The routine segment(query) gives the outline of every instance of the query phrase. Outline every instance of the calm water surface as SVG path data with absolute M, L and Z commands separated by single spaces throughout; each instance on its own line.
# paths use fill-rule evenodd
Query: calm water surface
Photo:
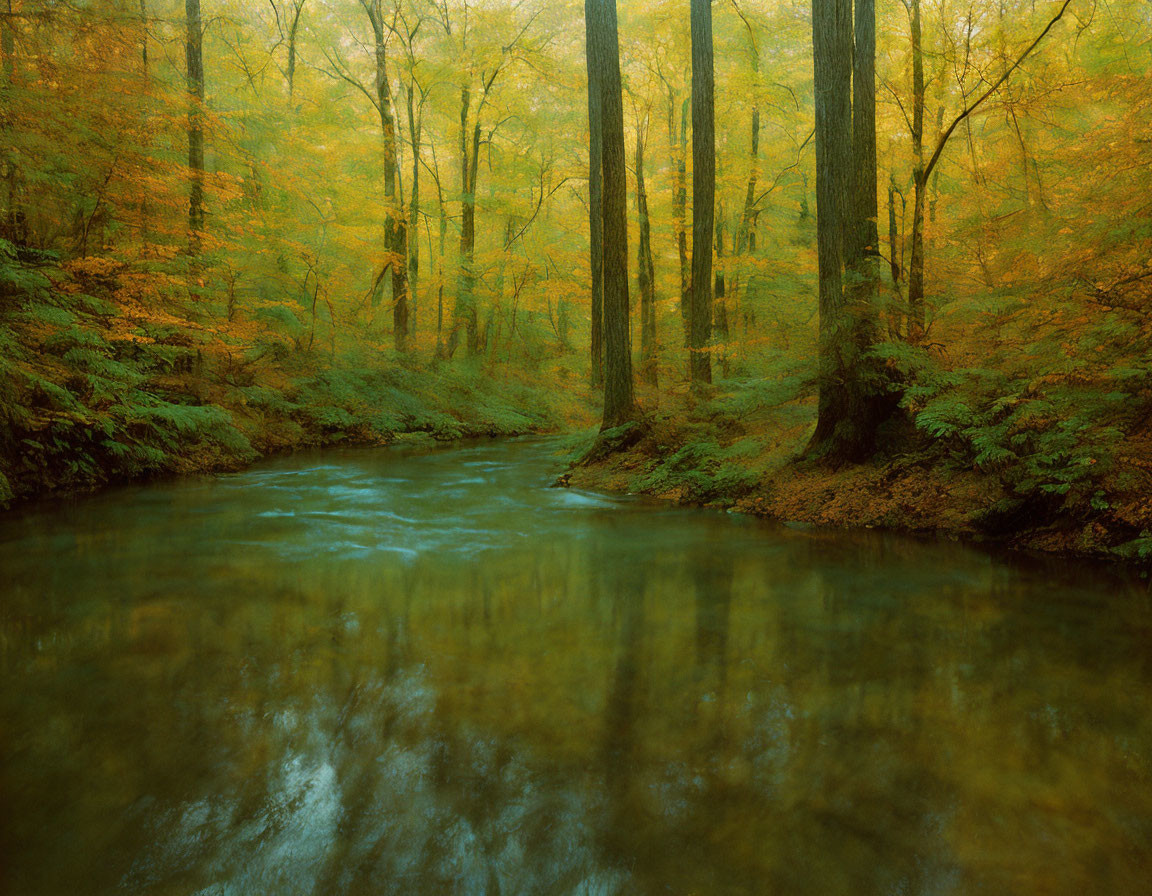
M 0 892 L 7 894 L 687 894 L 1152 894 L 1152 611 L 1146 591 L 1088 570 L 1004 563 L 971 549 L 883 537 L 803 533 L 739 518 L 547 488 L 559 465 L 548 442 L 514 442 L 438 452 L 362 451 L 290 458 L 225 478 L 127 489 L 82 502 L 0 517 Z

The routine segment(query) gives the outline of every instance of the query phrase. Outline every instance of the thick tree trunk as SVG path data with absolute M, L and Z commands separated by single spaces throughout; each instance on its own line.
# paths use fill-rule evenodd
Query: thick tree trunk
M 876 337 L 876 314 L 878 217 L 875 135 L 875 17 L 873 0 L 855 0 L 855 18 L 851 0 L 813 0 L 813 40 L 815 65 L 818 259 L 820 288 L 819 405 L 817 426 L 809 449 L 816 455 L 836 462 L 862 460 L 875 450 L 877 430 L 889 408 L 881 383 L 883 375 L 869 354 Z
M 603 429 L 611 429 L 634 419 L 636 412 L 634 399 L 629 320 L 629 291 L 627 265 L 627 221 L 626 168 L 616 0 L 591 0 L 593 38 L 589 63 L 600 70 L 601 77 L 603 203 L 605 376 Z
M 203 32 L 199 0 L 186 0 L 186 76 L 189 105 L 188 112 L 188 160 L 190 181 L 189 204 L 189 252 L 194 258 L 200 254 L 205 223 L 204 198 L 204 172 L 205 164 L 203 115 L 204 111 L 205 88 L 202 49 L 202 36 Z
M 658 386 L 657 348 L 655 300 L 654 263 L 651 244 L 651 232 L 645 176 L 645 160 L 644 129 L 638 127 L 635 160 L 638 218 L 639 222 L 638 267 L 638 285 L 640 293 L 641 337 L 641 380 L 652 387 Z
M 715 168 L 713 45 L 711 0 L 691 0 L 693 160 L 693 226 L 690 337 L 690 373 L 693 386 L 698 387 L 712 382 L 710 351 L 712 324 L 712 247 L 714 224 Z
M 593 60 L 595 12 L 593 6 L 596 0 L 585 0 L 586 54 L 588 70 L 589 170 L 589 207 L 591 286 L 591 343 L 590 347 L 591 381 L 594 388 L 602 387 L 604 374 L 603 363 L 603 218 L 601 73 Z

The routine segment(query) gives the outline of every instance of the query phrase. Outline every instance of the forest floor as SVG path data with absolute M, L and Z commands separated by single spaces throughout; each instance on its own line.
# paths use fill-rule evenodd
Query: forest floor
M 899 445 L 864 464 L 832 466 L 804 458 L 806 426 L 798 426 L 774 439 L 766 439 L 760 427 L 685 410 L 650 414 L 636 424 L 574 442 L 569 468 L 557 484 L 575 488 L 648 495 L 683 505 L 727 509 L 785 522 L 837 529 L 870 529 L 940 537 L 1050 555 L 1147 563 L 1147 529 L 1152 508 L 1146 493 L 1110 489 L 1106 509 L 1078 506 L 1053 495 L 1020 495 L 998 475 L 961 463 L 939 444 L 919 436 L 911 426 L 899 427 L 894 442 Z M 793 408 L 793 420 L 809 417 L 802 406 Z

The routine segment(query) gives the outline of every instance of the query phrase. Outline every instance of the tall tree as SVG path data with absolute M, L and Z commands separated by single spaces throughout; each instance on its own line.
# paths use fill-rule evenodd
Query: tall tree
M 692 276 L 690 326 L 690 377 L 694 386 L 712 383 L 710 352 L 712 321 L 712 254 L 715 207 L 714 69 L 711 0 L 691 0 L 693 204 Z
M 663 75 L 667 92 L 668 139 L 674 173 L 673 192 L 673 224 L 679 264 L 679 309 L 682 321 L 685 345 L 690 345 L 691 271 L 689 257 L 686 220 L 687 216 L 687 183 L 688 123 L 691 99 L 690 95 L 681 101 L 678 89 Z
M 817 427 L 812 439 L 812 448 L 819 453 L 843 453 L 843 444 L 851 438 L 852 413 L 847 386 L 853 377 L 852 324 L 844 302 L 842 265 L 845 253 L 845 237 L 852 206 L 849 174 L 852 164 L 852 0 L 812 0 L 815 118 L 819 339 L 819 402 Z
M 854 224 L 855 238 L 848 264 L 859 270 L 867 259 L 877 255 L 879 242 L 878 227 L 876 116 L 875 35 L 875 0 L 855 0 L 853 27 L 854 36 L 852 96 Z
M 205 89 L 203 58 L 203 30 L 199 0 L 186 0 L 186 75 L 188 99 L 188 161 L 190 181 L 188 227 L 189 252 L 194 257 L 200 253 L 205 222 L 204 199 L 205 154 L 204 149 L 204 111 Z
M 636 412 L 631 358 L 627 245 L 627 206 L 626 161 L 616 0 L 590 0 L 585 10 L 592 14 L 587 30 L 590 37 L 587 58 L 590 73 L 595 69 L 599 70 L 602 119 L 601 165 L 603 174 L 603 220 L 605 365 L 603 429 L 611 429 L 634 419 Z
M 813 0 L 813 46 L 816 82 L 817 228 L 819 280 L 819 401 L 817 426 L 810 445 L 814 453 L 836 461 L 859 461 L 874 451 L 877 431 L 888 408 L 882 377 L 870 354 L 876 338 L 874 265 L 877 257 L 877 223 L 875 117 L 875 0 L 855 0 L 855 17 L 851 0 Z
M 908 332 L 910 341 L 920 342 L 927 326 L 924 305 L 924 236 L 925 186 L 927 179 L 924 162 L 924 131 L 925 83 L 923 59 L 921 0 L 911 0 L 910 13 L 910 27 L 912 62 L 913 117 L 911 130 L 913 159 L 913 178 L 914 186 L 912 240 L 909 270 L 909 321 Z
M 409 326 L 409 292 L 407 272 L 408 254 L 408 224 L 397 190 L 397 138 L 387 60 L 387 24 L 381 0 L 359 0 L 372 26 L 374 42 L 375 75 L 373 100 L 379 114 L 383 144 L 383 158 L 385 197 L 385 246 L 387 258 L 375 285 L 377 289 L 386 272 L 391 273 L 394 346 L 397 351 L 406 351 Z
M 651 231 L 648 198 L 645 175 L 645 148 L 649 117 L 646 110 L 642 122 L 638 122 L 635 157 L 636 194 L 639 227 L 637 265 L 640 297 L 641 335 L 641 380 L 654 388 L 658 384 L 655 290 L 655 274 L 651 240 Z
M 474 65 L 468 3 L 463 3 L 463 23 L 458 29 L 461 57 L 467 63 L 460 86 L 459 137 L 461 188 L 461 216 L 460 269 L 457 288 L 455 320 L 446 350 L 449 357 L 456 351 L 459 327 L 465 327 L 469 356 L 477 354 L 480 348 L 480 335 L 476 305 L 476 291 L 477 275 L 475 267 L 476 227 L 476 204 L 481 146 L 484 142 L 483 117 L 498 78 L 519 55 L 522 43 L 540 14 L 540 9 L 529 16 L 517 33 L 506 43 L 501 43 L 496 53 L 479 53 L 480 65 Z M 441 25 L 450 37 L 453 33 L 453 25 L 448 2 L 441 2 L 434 5 Z M 479 77 L 474 76 L 478 67 Z
M 595 0 L 585 0 L 586 52 L 588 79 L 590 257 L 591 277 L 591 322 L 590 339 L 591 379 L 593 387 L 601 387 L 603 383 L 603 218 L 602 149 L 601 72 L 593 60 L 593 47 L 598 35 L 594 32 Z
M 750 123 L 749 158 L 749 171 L 744 203 L 736 245 L 736 255 L 742 255 L 745 251 L 756 252 L 756 227 L 758 215 L 756 192 L 759 174 L 760 140 L 761 116 L 758 102 L 760 63 L 760 52 L 752 24 L 738 4 L 733 0 L 733 4 L 747 32 L 749 57 L 754 80 L 753 89 L 753 104 Z
M 420 176 L 425 107 L 428 97 L 428 89 L 421 81 L 418 73 L 419 61 L 416 50 L 416 40 L 425 20 L 417 15 L 413 22 L 401 3 L 397 3 L 396 12 L 390 24 L 390 29 L 400 42 L 405 56 L 405 70 L 404 90 L 406 105 L 409 145 L 411 150 L 411 171 L 407 219 L 410 232 L 406 241 L 408 253 L 407 266 L 409 306 L 409 334 L 415 331 L 416 307 L 420 270 L 420 253 L 419 224 L 421 211 Z

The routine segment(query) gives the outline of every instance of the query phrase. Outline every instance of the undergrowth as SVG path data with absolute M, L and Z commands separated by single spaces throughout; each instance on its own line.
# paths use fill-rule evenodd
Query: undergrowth
M 0 506 L 34 495 L 88 490 L 112 482 L 164 474 L 239 468 L 264 453 L 305 445 L 390 442 L 400 433 L 424 433 L 437 440 L 509 435 L 555 428 L 557 409 L 537 382 L 492 376 L 477 364 L 422 361 L 388 352 L 349 347 L 338 355 L 302 352 L 290 335 L 246 338 L 242 328 L 217 327 L 207 315 L 143 312 L 132 296 L 133 280 L 122 266 L 109 267 L 95 258 L 63 266 L 49 253 L 26 254 L 0 239 Z

